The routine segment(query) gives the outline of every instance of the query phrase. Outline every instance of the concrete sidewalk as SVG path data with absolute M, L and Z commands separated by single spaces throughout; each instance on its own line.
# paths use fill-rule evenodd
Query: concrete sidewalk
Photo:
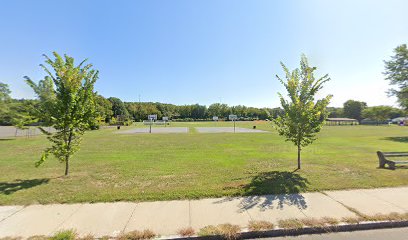
M 346 217 L 356 217 L 355 213 L 346 208 L 353 208 L 362 213 L 367 214 L 399 212 L 403 213 L 408 212 L 408 187 L 360 190 L 334 191 L 319 193 L 290 194 L 229 198 L 220 198 L 196 200 L 149 202 L 135 203 L 127 202 L 84 204 L 62 204 L 19 206 L 0 206 L 0 237 L 13 236 L 29 237 L 35 235 L 51 235 L 57 231 L 64 229 L 76 229 L 80 235 L 93 234 L 96 238 L 107 235 L 115 236 L 124 231 L 140 230 L 149 229 L 162 236 L 176 235 L 178 230 L 182 228 L 191 227 L 197 231 L 206 226 L 227 223 L 236 224 L 246 228 L 250 220 L 264 220 L 276 223 L 282 219 L 311 217 L 315 218 L 332 217 L 339 219 Z

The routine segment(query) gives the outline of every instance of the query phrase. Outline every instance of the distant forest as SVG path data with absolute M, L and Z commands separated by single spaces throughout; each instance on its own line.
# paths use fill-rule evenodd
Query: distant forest
M 159 121 L 163 117 L 168 117 L 173 121 L 205 121 L 212 120 L 212 116 L 217 116 L 221 120 L 228 120 L 228 115 L 233 114 L 237 115 L 239 120 L 244 121 L 273 119 L 284 112 L 281 108 L 262 108 L 250 107 L 242 105 L 231 106 L 221 103 L 215 103 L 208 106 L 198 104 L 182 105 L 154 102 L 124 102 L 118 98 L 114 97 L 105 98 L 99 94 L 96 98 L 96 107 L 98 115 L 98 121 L 100 125 L 107 124 L 129 124 L 134 121 L 140 121 L 147 120 L 148 115 L 157 114 Z M 367 103 L 351 100 L 345 102 L 342 108 L 328 107 L 327 109 L 331 118 L 345 117 L 357 119 L 359 122 L 365 118 L 369 118 L 378 120 L 382 120 L 405 116 L 405 111 L 401 109 L 388 106 L 367 107 Z M 6 114 L 0 114 L 0 125 L 17 125 L 23 123 L 15 123 L 17 118 L 25 124 L 35 124 L 42 121 L 39 119 L 34 119 L 36 109 L 38 108 L 39 101 L 31 99 L 10 99 L 5 101 L 8 110 Z
M 259 108 L 243 106 L 244 105 L 231 106 L 220 103 L 215 103 L 208 106 L 199 104 L 183 105 L 179 105 L 155 102 L 124 102 L 118 98 L 114 97 L 105 98 L 99 95 L 96 98 L 96 107 L 99 117 L 98 121 L 102 124 L 116 124 L 120 123 L 125 124 L 135 121 L 140 121 L 147 120 L 149 114 L 157 114 L 158 120 L 168 116 L 171 121 L 201 121 L 212 120 L 212 116 L 217 116 L 221 120 L 227 120 L 229 114 L 236 114 L 240 120 L 263 120 L 275 118 L 282 112 L 282 108 Z M 13 122 L 17 115 L 26 117 L 35 116 L 35 112 L 39 103 L 39 100 L 25 99 L 9 99 L 7 102 L 8 114 L 0 115 L 0 125 L 16 125 Z

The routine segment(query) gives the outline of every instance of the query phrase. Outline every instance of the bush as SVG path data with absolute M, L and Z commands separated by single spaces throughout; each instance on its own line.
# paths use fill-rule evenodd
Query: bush
M 224 238 L 229 240 L 238 238 L 241 229 L 238 225 L 226 224 L 221 224 L 216 226 L 210 225 L 205 227 L 201 229 L 200 230 L 198 234 L 200 236 L 220 235 Z
M 249 230 L 252 231 L 260 231 L 271 230 L 275 227 L 274 226 L 271 222 L 265 221 L 250 221 L 248 227 Z
M 190 227 L 185 228 L 181 229 L 178 232 L 179 235 L 183 237 L 190 237 L 194 235 L 195 233 L 194 229 Z
M 303 223 L 297 219 L 286 219 L 284 220 L 279 220 L 278 224 L 280 228 L 287 229 L 299 229 L 303 227 Z
M 51 240 L 75 240 L 77 238 L 77 234 L 75 230 L 71 229 L 69 230 L 63 230 L 56 233 L 49 239 Z
M 139 231 L 135 230 L 136 231 L 133 231 L 119 235 L 116 239 L 119 240 L 140 240 L 151 239 L 155 237 L 156 235 L 155 233 L 150 230 Z

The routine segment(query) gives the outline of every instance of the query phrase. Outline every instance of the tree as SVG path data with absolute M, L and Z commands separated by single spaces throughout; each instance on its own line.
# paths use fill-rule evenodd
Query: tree
M 114 97 L 111 97 L 107 99 L 111 102 L 112 106 L 112 109 L 114 117 L 117 117 L 118 115 L 123 116 L 126 118 L 130 117 L 129 116 L 129 114 L 123 102 L 118 98 Z
M 3 117 L 7 112 L 8 108 L 7 103 L 10 99 L 10 95 L 11 91 L 9 89 L 8 85 L 4 83 L 0 82 L 0 117 Z
M 214 103 L 209 106 L 207 112 L 208 110 L 208 114 L 210 117 L 215 116 L 221 117 L 222 116 L 222 112 L 221 105 L 220 103 Z
M 191 117 L 195 119 L 205 119 L 207 112 L 207 107 L 203 105 L 195 104 L 190 106 L 191 112 Z
M 51 67 L 51 70 L 42 64 L 40 65 L 48 75 L 44 80 L 42 80 L 37 84 L 25 76 L 27 84 L 34 90 L 40 100 L 40 114 L 44 115 L 48 125 L 54 127 L 56 131 L 55 133 L 49 132 L 42 128 L 39 129 L 47 135 L 48 140 L 52 142 L 52 146 L 45 149 L 40 160 L 35 163 L 36 167 L 40 166 L 47 158 L 52 153 L 59 161 L 65 163 L 65 175 L 69 174 L 69 164 L 70 158 L 79 148 L 83 135 L 94 123 L 96 115 L 94 97 L 95 99 L 94 84 L 98 78 L 98 71 L 93 69 L 91 64 L 85 64 L 86 60 L 82 61 L 79 65 L 75 66 L 73 58 L 66 55 L 62 57 L 54 51 L 54 60 L 45 55 L 45 63 Z M 48 96 L 43 94 L 48 92 Z
M 400 117 L 405 116 L 405 114 L 404 110 L 396 108 L 393 107 L 389 115 L 389 118 L 392 119 Z
M 394 110 L 394 108 L 389 106 L 373 106 L 375 107 L 370 107 L 365 109 L 363 112 L 363 116 L 372 120 L 374 120 L 377 122 L 377 126 L 380 123 L 385 121 L 389 119 Z
M 329 107 L 328 106 L 327 110 L 329 113 L 328 117 L 331 118 L 339 118 L 344 117 L 343 110 L 343 108 Z
M 324 122 L 327 117 L 328 113 L 326 109 L 332 96 L 330 95 L 315 102 L 315 95 L 322 88 L 324 83 L 330 80 L 327 74 L 317 80 L 315 79 L 314 74 L 316 67 L 310 67 L 305 55 L 301 55 L 300 67 L 291 72 L 282 62 L 281 64 L 286 75 L 285 76 L 286 80 L 281 79 L 277 74 L 276 76 L 286 89 L 288 98 L 290 99 L 287 100 L 279 93 L 280 100 L 284 113 L 280 115 L 274 120 L 275 126 L 278 131 L 279 135 L 286 137 L 286 141 L 292 141 L 297 147 L 298 159 L 298 169 L 301 169 L 301 153 L 302 147 L 305 147 L 313 142 L 317 138 L 316 136 L 320 131 Z
M 270 115 L 270 116 L 272 119 L 276 119 L 279 115 L 284 114 L 284 112 L 282 108 L 278 107 L 279 108 L 275 108 L 269 109 Z
M 95 98 L 96 107 L 96 111 L 101 119 L 106 122 L 109 122 L 113 114 L 112 107 L 112 103 L 107 99 L 100 95 L 97 95 Z
M 408 109 L 408 49 L 406 43 L 396 47 L 394 50 L 395 55 L 390 57 L 392 58 L 388 61 L 384 61 L 385 65 L 385 70 L 384 74 L 386 78 L 390 83 L 390 85 L 398 87 L 397 89 L 393 88 L 388 91 L 389 94 L 397 97 L 399 103 L 403 108 Z
M 28 125 L 37 122 L 38 120 L 36 117 L 35 110 L 38 104 L 38 102 L 34 100 L 27 100 L 21 99 L 23 100 L 13 100 L 10 105 L 10 110 L 8 115 L 9 121 L 16 129 L 15 136 L 17 136 L 17 131 L 18 129 L 22 130 L 26 130 L 29 129 Z M 29 136 L 29 130 L 26 135 Z
M 9 89 L 8 85 L 4 83 L 0 82 L 0 101 L 4 101 L 10 99 L 10 96 L 9 96 L 11 92 Z
M 367 107 L 367 104 L 364 102 L 357 101 L 353 100 L 347 100 L 343 105 L 343 115 L 346 117 L 355 119 L 360 123 L 363 118 L 362 114 L 363 110 Z

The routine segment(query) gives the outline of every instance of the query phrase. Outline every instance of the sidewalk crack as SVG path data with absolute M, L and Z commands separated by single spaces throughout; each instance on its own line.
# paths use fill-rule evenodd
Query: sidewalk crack
M 299 208 L 299 210 L 305 217 L 309 217 L 302 211 L 303 210 Z
M 55 232 L 65 223 L 76 213 L 78 212 L 80 208 L 84 206 L 84 204 L 80 204 L 76 210 L 74 211 L 64 220 L 56 227 L 54 228 L 52 232 Z
M 323 192 L 319 192 L 322 194 L 326 196 L 334 201 L 338 203 L 344 207 L 349 211 L 355 214 L 359 217 L 361 217 L 365 215 L 361 213 L 361 212 L 354 208 L 347 205 L 332 197 L 326 193 L 322 191 Z
M 129 223 L 133 216 L 137 206 L 137 203 L 135 203 L 135 205 L 130 216 L 125 225 L 122 231 L 123 232 L 125 232 L 126 229 L 129 224 Z
M 359 191 L 365 194 L 375 198 L 379 200 L 387 203 L 392 205 L 393 206 L 398 208 L 399 209 L 404 210 L 402 211 L 407 211 L 407 209 L 401 207 L 395 204 L 384 199 L 373 194 L 368 193 L 365 191 Z
M 20 209 L 14 212 L 8 216 L 0 220 L 0 222 L 2 222 L 7 219 L 11 217 L 24 209 L 28 207 L 26 206 L 25 206 Z
M 188 213 L 189 211 L 189 227 L 191 227 L 192 226 L 191 221 L 192 223 L 191 212 L 191 200 L 188 200 L 189 206 Z

